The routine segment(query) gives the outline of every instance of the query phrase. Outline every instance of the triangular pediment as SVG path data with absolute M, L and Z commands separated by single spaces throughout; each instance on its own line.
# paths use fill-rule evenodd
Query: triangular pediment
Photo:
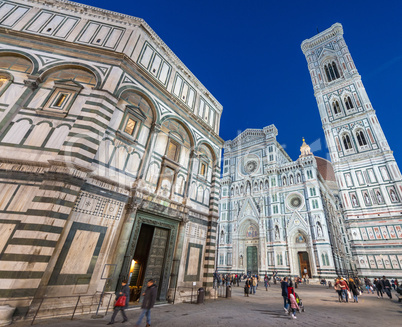
M 69 79 L 63 79 L 61 80 L 55 80 L 54 82 L 55 86 L 60 87 L 71 88 L 81 90 L 83 87 L 83 85 L 73 80 Z
M 301 229 L 307 231 L 308 231 L 308 225 L 306 219 L 302 217 L 302 216 L 299 211 L 294 211 L 292 215 L 287 222 L 287 228 L 288 232 L 289 232 L 294 229 Z
M 126 108 L 133 114 L 138 118 L 143 121 L 146 120 L 147 117 L 146 116 L 139 107 L 131 105 L 126 105 Z
M 263 131 L 264 130 L 256 129 L 246 129 L 246 130 L 235 138 L 232 142 L 232 146 L 242 145 L 258 140 L 263 140 L 265 139 L 265 135 Z
M 324 58 L 328 56 L 329 57 L 333 57 L 335 52 L 334 50 L 326 48 L 325 47 L 321 53 L 320 53 L 319 57 L 320 59 Z
M 258 211 L 254 202 L 251 198 L 247 198 L 244 202 L 242 208 L 241 208 L 239 217 L 241 218 L 246 217 L 255 217 L 255 218 L 259 217 L 259 211 Z

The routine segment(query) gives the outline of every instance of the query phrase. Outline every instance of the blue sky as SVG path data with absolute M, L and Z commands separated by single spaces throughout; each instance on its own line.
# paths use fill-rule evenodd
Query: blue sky
M 400 134 L 402 113 L 399 96 L 402 92 L 402 1 L 396 0 L 372 1 L 351 0 L 258 1 L 224 1 L 216 0 L 190 1 L 174 0 L 170 1 L 154 0 L 136 1 L 114 0 L 80 0 L 79 2 L 138 17 L 143 18 L 223 106 L 220 135 L 225 140 L 233 139 L 246 128 L 260 128 L 274 123 L 279 131 L 277 139 L 284 147 L 293 160 L 298 159 L 302 136 L 311 145 L 316 155 L 328 158 L 327 150 L 321 123 L 305 58 L 300 48 L 301 42 L 337 22 L 343 25 L 345 39 L 373 106 L 398 163 L 402 165 L 402 150 Z

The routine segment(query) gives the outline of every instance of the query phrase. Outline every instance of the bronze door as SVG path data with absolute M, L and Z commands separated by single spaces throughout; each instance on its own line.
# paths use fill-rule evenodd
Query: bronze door
M 153 279 L 155 283 L 158 287 L 158 299 L 165 299 L 167 294 L 160 294 L 162 282 L 164 264 L 165 254 L 167 247 L 167 242 L 169 234 L 169 230 L 155 227 L 154 230 L 153 236 L 146 268 L 143 286 L 144 290 L 149 279 Z M 166 292 L 166 290 L 163 291 Z
M 300 276 L 303 277 L 307 274 L 310 279 L 311 277 L 311 273 L 310 268 L 309 257 L 307 252 L 299 252 L 298 254 L 299 258 L 300 270 Z
M 257 247 L 255 246 L 248 246 L 247 249 L 247 272 L 249 272 L 252 274 L 258 274 L 258 260 Z

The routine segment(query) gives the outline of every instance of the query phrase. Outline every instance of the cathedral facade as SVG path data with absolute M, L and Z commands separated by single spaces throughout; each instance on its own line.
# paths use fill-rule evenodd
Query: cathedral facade
M 63 0 L 17 0 L 0 2 L 0 166 L 0 304 L 9 304 L 18 308 L 17 313 L 23 315 L 31 308 L 36 308 L 44 297 L 64 297 L 51 301 L 52 308 L 66 307 L 80 295 L 83 308 L 99 303 L 99 294 L 104 290 L 113 293 L 123 279 L 128 279 L 133 296 L 140 296 L 140 288 L 152 277 L 158 284 L 158 301 L 185 301 L 192 287 L 204 287 L 208 293 L 212 289 L 219 194 L 220 154 L 223 142 L 218 135 L 222 106 L 147 24 L 141 19 Z
M 219 273 L 240 273 L 263 274 L 277 271 L 279 275 L 304 276 L 314 279 L 333 277 L 337 274 L 344 273 L 350 269 L 350 250 L 347 242 L 337 241 L 343 230 L 343 219 L 331 164 L 324 159 L 313 156 L 308 145 L 303 141 L 300 158 L 293 162 L 276 139 L 278 132 L 274 124 L 261 129 L 247 129 L 235 139 L 224 143 L 223 172 L 221 182 L 221 192 L 217 268 Z
M 344 39 L 342 25 L 338 23 L 302 43 L 301 48 L 306 58 L 321 119 L 343 206 L 355 267 L 359 275 L 375 277 L 386 275 L 401 278 L 402 274 L 402 176 L 367 93 Z

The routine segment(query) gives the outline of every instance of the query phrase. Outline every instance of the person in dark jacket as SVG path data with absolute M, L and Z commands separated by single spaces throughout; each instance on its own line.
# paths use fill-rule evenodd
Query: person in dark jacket
M 392 299 L 391 289 L 391 285 L 388 279 L 384 276 L 380 282 L 384 293 L 385 292 L 387 294 L 390 299 Z
M 377 294 L 377 298 L 380 298 L 380 295 L 382 299 L 383 297 L 383 293 L 382 286 L 380 280 L 379 281 L 376 277 L 374 280 L 374 284 L 376 288 Z
M 354 302 L 358 303 L 358 298 L 359 292 L 357 287 L 353 279 L 354 278 L 350 278 L 348 284 L 349 288 L 353 295 L 354 301 Z
M 288 279 L 286 276 L 281 283 L 282 294 L 284 301 L 284 308 L 285 312 L 288 312 L 288 305 L 289 307 L 288 298 L 288 289 L 289 285 L 288 283 Z
M 249 297 L 249 296 L 251 285 L 252 284 L 249 278 L 248 277 L 245 283 L 244 290 L 244 292 L 245 296 Z
M 151 326 L 151 318 L 150 314 L 153 307 L 156 301 L 157 293 L 157 289 L 158 289 L 154 282 L 154 280 L 150 279 L 147 283 L 147 287 L 145 291 L 142 295 L 143 295 L 143 300 L 141 308 L 143 309 L 137 322 L 135 326 L 139 326 L 144 316 L 146 315 L 146 318 L 147 322 L 146 326 L 149 327 Z
M 128 320 L 124 310 L 127 309 L 129 301 L 130 291 L 129 287 L 127 284 L 127 280 L 123 280 L 122 283 L 122 287 L 120 291 L 121 292 L 116 292 L 116 301 L 122 296 L 126 297 L 125 305 L 123 306 L 116 306 L 114 307 L 114 311 L 112 315 L 111 320 L 107 325 L 109 325 L 114 324 L 115 320 L 115 318 L 118 312 L 121 311 L 123 318 L 122 324 Z

